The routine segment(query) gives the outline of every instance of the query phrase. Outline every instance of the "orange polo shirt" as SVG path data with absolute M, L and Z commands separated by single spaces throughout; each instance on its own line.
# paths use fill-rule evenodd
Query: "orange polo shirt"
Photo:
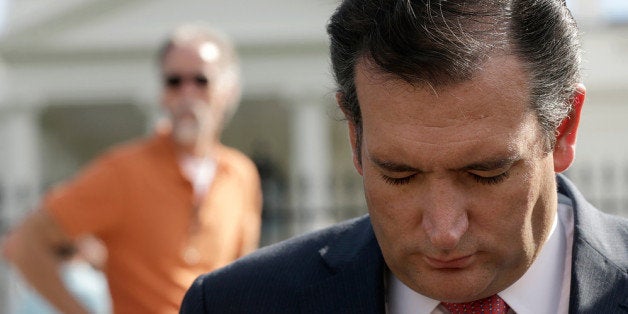
M 104 242 L 108 250 L 108 259 L 104 270 L 110 288 L 114 313 L 177 313 L 186 290 L 197 276 L 225 265 L 256 248 L 260 230 L 261 198 L 260 180 L 254 164 L 242 153 L 224 146 L 219 149 L 215 177 L 198 211 L 196 220 L 192 185 L 181 173 L 173 143 L 168 133 L 115 148 L 98 158 L 74 179 L 50 192 L 44 200 L 44 207 L 67 234 L 72 238 L 87 234 L 94 234 Z M 188 248 L 193 248 L 195 263 L 183 257 Z M 254 238 L 254 245 L 248 239 Z

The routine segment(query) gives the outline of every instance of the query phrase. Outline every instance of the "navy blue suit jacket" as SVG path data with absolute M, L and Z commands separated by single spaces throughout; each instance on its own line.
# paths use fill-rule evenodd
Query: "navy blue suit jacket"
M 384 286 L 385 263 L 367 215 L 310 234 L 288 240 L 259 250 L 217 271 L 200 276 L 189 289 L 183 301 L 181 313 L 385 313 Z M 570 304 L 570 313 L 628 313 L 628 220 L 604 214 L 588 203 L 571 182 L 559 174 L 558 184 L 562 202 L 570 202 L 574 209 L 574 234 Z

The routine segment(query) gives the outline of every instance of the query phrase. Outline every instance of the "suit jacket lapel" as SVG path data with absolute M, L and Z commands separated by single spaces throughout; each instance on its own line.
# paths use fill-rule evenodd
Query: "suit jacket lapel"
M 611 236 L 620 234 L 620 230 L 613 230 L 622 227 L 590 205 L 578 191 L 574 185 L 562 176 L 558 176 L 559 188 L 559 193 L 566 195 L 571 200 L 574 211 L 574 239 L 572 255 L 572 271 L 569 313 L 628 313 L 628 276 L 625 269 L 618 265 L 621 261 L 625 264 L 626 252 L 625 246 L 626 238 L 618 238 Z M 615 252 L 613 243 L 619 247 L 624 247 L 623 252 Z M 611 260 L 611 256 L 616 256 L 620 260 Z
M 300 304 L 303 313 L 384 313 L 384 264 L 380 249 L 375 239 L 368 215 L 356 221 L 351 231 L 342 234 L 332 242 L 327 243 L 318 250 L 327 271 L 326 278 L 314 285 L 304 288 Z
M 572 273 L 570 299 L 570 313 L 628 313 L 628 278 L 626 274 L 619 271 L 615 265 L 587 243 L 580 239 L 574 239 L 574 249 L 572 264 Z M 575 248 L 580 247 L 576 252 Z

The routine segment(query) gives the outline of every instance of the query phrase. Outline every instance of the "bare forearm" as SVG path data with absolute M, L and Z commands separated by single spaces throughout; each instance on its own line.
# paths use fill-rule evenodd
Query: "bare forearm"
M 18 269 L 26 281 L 53 305 L 63 313 L 88 313 L 81 303 L 72 295 L 64 285 L 60 274 L 61 258 L 57 255 L 55 250 L 58 244 L 53 233 L 51 238 L 50 229 L 40 217 L 30 217 L 18 228 L 12 236 L 12 251 L 9 257 L 11 261 Z
M 16 259 L 14 263 L 19 270 L 23 277 L 29 284 L 32 287 L 62 313 L 88 313 L 81 303 L 68 291 L 64 284 L 59 271 L 60 267 L 60 261 L 56 261 L 47 254 L 40 254 L 36 253 L 29 257 Z

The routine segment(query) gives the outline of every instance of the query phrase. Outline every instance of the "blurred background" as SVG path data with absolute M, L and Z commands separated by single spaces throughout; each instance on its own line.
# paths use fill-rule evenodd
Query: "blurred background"
M 183 22 L 203 21 L 221 29 L 234 39 L 241 57 L 244 92 L 240 108 L 223 135 L 224 143 L 240 149 L 255 160 L 262 176 L 265 201 L 262 246 L 366 212 L 360 178 L 353 169 L 345 125 L 334 103 L 334 85 L 328 60 L 326 23 L 338 2 L 334 0 L 271 0 L 257 1 L 235 0 L 0 0 L 0 234 L 34 207 L 42 193 L 54 183 L 68 178 L 89 160 L 109 146 L 150 132 L 159 115 L 159 81 L 155 51 L 168 31 Z M 583 36 L 585 84 L 588 90 L 579 136 L 576 162 L 567 173 L 579 186 L 590 201 L 605 211 L 628 217 L 628 64 L 628 0 L 572 0 L 567 1 L 580 24 Z M 0 261 L 0 313 L 9 306 L 10 281 L 5 264 Z

